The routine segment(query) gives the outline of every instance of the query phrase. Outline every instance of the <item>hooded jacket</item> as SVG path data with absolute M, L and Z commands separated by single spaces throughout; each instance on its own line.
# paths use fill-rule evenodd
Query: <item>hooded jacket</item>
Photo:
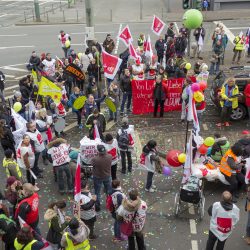
M 64 223 L 60 223 L 60 219 L 58 214 L 55 209 L 50 209 L 50 208 L 45 212 L 44 219 L 44 220 L 48 222 L 49 224 L 49 228 L 46 239 L 47 240 L 52 243 L 55 244 L 59 244 L 61 240 L 63 231 L 67 226 L 68 224 L 68 222 L 64 221 Z
M 223 137 L 216 139 L 214 145 L 212 146 L 211 153 L 211 158 L 214 160 L 219 162 L 223 156 L 230 147 L 230 144 L 226 137 Z
M 88 228 L 83 222 L 79 221 L 80 226 L 79 227 L 77 230 L 77 234 L 75 235 L 72 234 L 69 227 L 65 231 L 69 234 L 69 238 L 76 244 L 79 244 L 83 242 L 88 238 L 89 234 L 89 230 Z M 63 234 L 61 241 L 61 246 L 63 247 L 67 247 L 67 243 L 65 234 Z
M 243 149 L 243 157 L 246 158 L 250 157 L 250 138 L 245 138 L 241 139 L 237 142 L 240 143 Z

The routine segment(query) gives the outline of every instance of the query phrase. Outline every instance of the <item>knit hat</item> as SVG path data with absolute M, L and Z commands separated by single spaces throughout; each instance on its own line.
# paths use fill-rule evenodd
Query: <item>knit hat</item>
M 21 92 L 19 91 L 14 91 L 14 96 L 17 98 L 22 96 Z
M 106 151 L 105 147 L 102 145 L 97 145 L 97 149 L 99 153 L 104 154 Z
M 128 124 L 128 118 L 127 117 L 123 117 L 122 122 L 122 124 Z
M 8 177 L 7 182 L 7 186 L 11 186 L 16 180 L 17 179 L 13 176 L 9 176 L 11 177 Z

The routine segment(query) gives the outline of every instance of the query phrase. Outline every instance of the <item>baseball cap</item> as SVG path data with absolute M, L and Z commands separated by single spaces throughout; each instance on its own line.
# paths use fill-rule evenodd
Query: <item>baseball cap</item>
M 97 145 L 97 148 L 98 152 L 104 154 L 106 151 L 105 147 L 102 145 Z

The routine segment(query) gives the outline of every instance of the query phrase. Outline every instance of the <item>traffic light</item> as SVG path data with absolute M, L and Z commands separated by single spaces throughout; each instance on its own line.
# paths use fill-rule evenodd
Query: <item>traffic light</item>
M 183 0 L 183 9 L 189 9 L 190 7 L 190 0 Z

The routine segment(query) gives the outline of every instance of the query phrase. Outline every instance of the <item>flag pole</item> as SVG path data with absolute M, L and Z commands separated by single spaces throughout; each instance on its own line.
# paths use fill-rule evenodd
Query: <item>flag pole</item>
M 186 126 L 186 130 L 185 141 L 185 154 L 187 150 L 187 145 L 188 135 L 189 121 L 187 120 Z

